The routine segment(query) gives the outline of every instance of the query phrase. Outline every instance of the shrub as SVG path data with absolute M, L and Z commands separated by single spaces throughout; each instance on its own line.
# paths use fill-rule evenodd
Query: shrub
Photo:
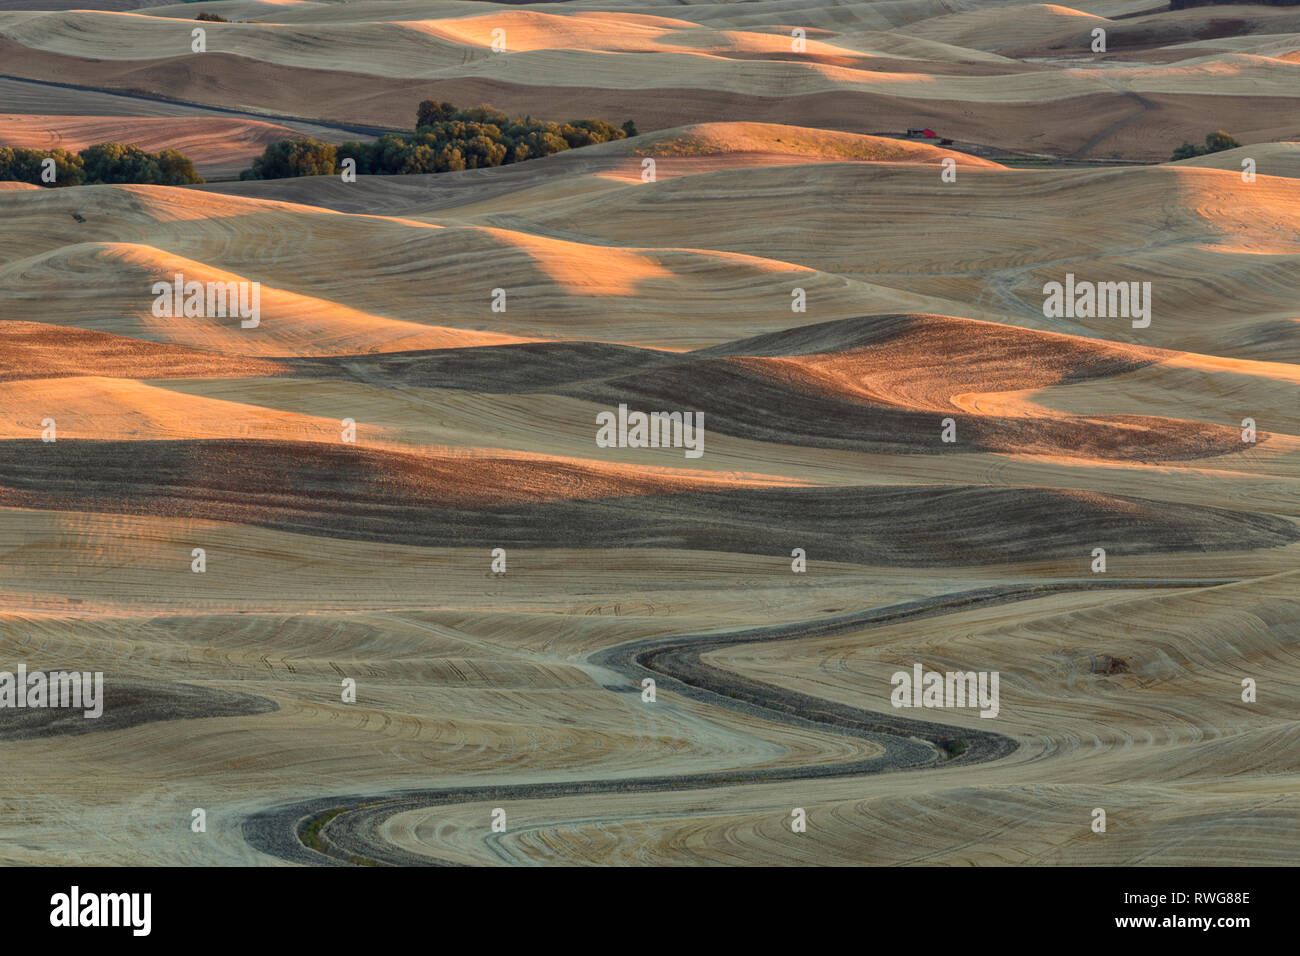
M 945 753 L 948 759 L 954 759 L 965 753 L 968 748 L 967 741 L 961 738 L 953 739 L 944 738 L 937 741 L 938 745 Z

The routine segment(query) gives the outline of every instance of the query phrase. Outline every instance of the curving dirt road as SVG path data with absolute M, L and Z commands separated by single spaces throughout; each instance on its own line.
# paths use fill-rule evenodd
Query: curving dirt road
M 250 815 L 242 824 L 243 837 L 251 846 L 288 862 L 307 864 L 447 865 L 443 861 L 416 855 L 383 842 L 377 829 L 393 815 L 432 806 L 481 801 L 500 802 L 603 793 L 630 793 L 707 788 L 820 777 L 838 777 L 986 762 L 1010 755 L 1019 745 L 1007 736 L 856 708 L 741 677 L 705 663 L 702 656 L 729 646 L 823 636 L 1040 597 L 1064 591 L 1111 589 L 1213 587 L 1235 580 L 1183 580 L 1082 581 L 990 587 L 946 594 L 828 618 L 721 633 L 668 636 L 621 645 L 589 656 L 588 663 L 620 673 L 629 680 L 629 690 L 636 690 L 645 676 L 653 677 L 658 689 L 767 720 L 870 740 L 885 748 L 882 754 L 867 760 L 756 770 L 726 769 L 709 773 L 563 782 L 430 789 L 333 796 L 282 805 Z M 958 739 L 966 743 L 966 749 L 955 757 L 945 756 L 945 745 Z
M 351 124 L 279 114 L 264 113 L 161 96 L 143 92 L 103 88 L 49 80 L 42 80 L 7 74 L 0 74 L 0 82 L 12 89 L 11 84 L 22 84 L 37 88 L 47 96 L 51 91 L 68 90 L 83 94 L 92 94 L 98 103 L 121 101 L 132 104 L 131 112 L 123 111 L 123 115 L 137 115 L 141 104 L 161 105 L 158 115 L 196 116 L 213 115 L 232 116 L 269 123 L 292 126 L 305 135 L 318 136 L 323 130 L 377 138 L 387 133 L 405 133 L 410 131 L 392 127 Z M 114 110 L 103 115 L 118 115 Z

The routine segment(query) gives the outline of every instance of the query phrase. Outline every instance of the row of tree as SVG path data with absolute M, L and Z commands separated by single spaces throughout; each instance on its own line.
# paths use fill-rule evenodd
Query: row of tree
M 94 144 L 76 153 L 60 149 L 44 150 L 0 146 L 0 181 L 19 181 L 45 186 L 58 187 L 88 184 L 150 184 L 174 186 L 205 182 L 197 174 L 190 159 L 177 150 L 169 149 L 156 153 L 147 152 L 136 146 L 116 143 Z
M 345 169 L 345 160 L 353 160 L 357 174 L 432 173 L 499 166 L 636 135 L 636 127 L 630 119 L 620 128 L 600 119 L 575 120 L 567 123 L 541 122 L 528 117 L 513 119 L 487 105 L 462 110 L 449 103 L 427 100 L 419 104 L 415 133 L 411 136 L 388 134 L 371 143 L 347 142 L 338 147 L 306 137 L 273 142 L 240 178 L 245 180 L 333 174 Z
M 1175 149 L 1171 157 L 1171 161 L 1176 161 L 1216 152 L 1240 147 L 1242 145 L 1225 131 L 1220 130 L 1209 134 L 1205 138 L 1206 145 L 1202 147 L 1186 142 Z

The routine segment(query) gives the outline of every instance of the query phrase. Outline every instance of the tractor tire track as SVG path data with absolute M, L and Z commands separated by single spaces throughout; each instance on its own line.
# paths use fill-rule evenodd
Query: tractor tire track
M 1132 91 L 1122 90 L 1122 94 L 1132 99 L 1140 106 L 1141 110 L 1101 131 L 1089 139 L 1077 150 L 1066 158 L 1071 160 L 1083 158 L 1086 154 L 1104 140 L 1141 117 L 1145 116 L 1147 112 L 1158 109 L 1157 105 L 1151 101 Z

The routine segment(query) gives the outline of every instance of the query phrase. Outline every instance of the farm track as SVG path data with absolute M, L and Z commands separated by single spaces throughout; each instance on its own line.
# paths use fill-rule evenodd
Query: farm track
M 256 112 L 139 92 L 68 83 L 49 80 L 40 80 L 0 73 L 0 81 L 28 84 L 48 89 L 67 90 L 123 99 L 129 101 L 152 103 L 194 111 L 193 115 L 218 114 L 271 123 L 301 127 L 303 133 L 313 132 L 313 128 L 377 137 L 390 133 L 402 133 L 408 131 L 393 127 L 342 123 L 291 115 Z
M 923 769 L 928 766 L 984 763 L 1011 755 L 1019 745 L 1007 736 L 869 711 L 750 680 L 705 663 L 702 656 L 731 646 L 819 637 L 1047 596 L 1065 591 L 1223 586 L 1236 580 L 1144 579 L 997 586 L 944 594 L 835 617 L 714 634 L 677 635 L 621 645 L 592 655 L 588 663 L 617 672 L 629 679 L 628 690 L 635 693 L 644 677 L 654 678 L 657 692 L 665 691 L 769 721 L 867 739 L 884 747 L 883 755 L 866 760 L 755 770 L 722 770 L 709 773 L 492 786 L 460 787 L 327 797 L 275 807 L 249 816 L 242 824 L 243 837 L 253 847 L 290 863 L 315 864 L 450 865 L 381 843 L 377 829 L 395 814 L 436 806 L 483 801 L 502 802 L 600 794 L 662 792 Z M 965 740 L 965 752 L 946 760 L 940 755 L 942 742 Z M 320 823 L 312 838 L 324 851 L 307 846 L 303 839 L 313 823 Z

